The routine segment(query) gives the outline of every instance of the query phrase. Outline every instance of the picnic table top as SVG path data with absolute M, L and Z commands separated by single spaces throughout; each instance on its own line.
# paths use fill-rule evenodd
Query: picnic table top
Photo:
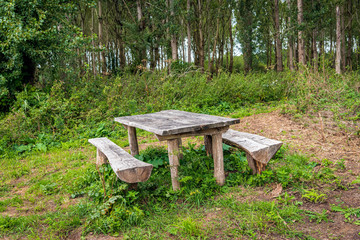
M 204 114 L 195 113 L 183 111 L 175 110 L 167 110 L 148 114 L 119 117 L 115 118 L 115 121 L 121 123 L 125 125 L 142 129 L 162 136 L 193 132 L 214 128 L 223 127 L 239 123 L 241 121 L 238 119 L 234 119 Z

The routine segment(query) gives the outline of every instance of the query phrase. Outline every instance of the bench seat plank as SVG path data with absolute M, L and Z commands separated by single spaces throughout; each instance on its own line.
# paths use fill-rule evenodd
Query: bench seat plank
M 255 160 L 263 164 L 267 164 L 269 161 L 279 149 L 282 145 L 282 142 L 275 140 L 269 139 L 265 137 L 253 134 L 242 132 L 234 131 L 236 130 L 229 130 L 223 134 L 223 142 L 229 145 L 243 149 L 247 153 Z
M 105 155 L 109 162 L 113 170 L 120 179 L 126 182 L 131 183 L 143 182 L 147 180 L 150 176 L 152 171 L 153 166 L 150 164 L 141 161 L 135 158 L 128 153 L 120 147 L 105 137 L 103 138 L 99 138 L 89 139 L 88 141 L 92 144 L 97 147 L 97 149 Z

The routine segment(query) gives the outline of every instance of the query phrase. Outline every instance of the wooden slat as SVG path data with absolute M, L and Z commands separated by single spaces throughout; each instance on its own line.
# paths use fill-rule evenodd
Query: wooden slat
M 229 145 L 237 147 L 242 149 L 248 153 L 255 160 L 265 164 L 269 163 L 268 162 L 274 155 L 282 145 L 282 142 L 275 140 L 269 139 L 262 136 L 257 135 L 248 133 L 240 132 L 231 129 L 223 134 L 223 142 Z
M 118 177 L 122 180 L 129 183 L 144 182 L 150 177 L 153 166 L 150 164 L 141 161 L 135 158 L 107 138 L 96 138 L 87 140 L 106 156 L 112 168 Z
M 226 132 L 229 128 L 227 125 L 226 127 L 222 127 L 209 129 L 197 131 L 195 132 L 183 133 L 171 135 L 162 136 L 160 135 L 156 135 L 159 141 L 163 141 L 173 139 L 188 137 L 192 136 L 211 135 L 215 134 L 222 133 Z
M 159 112 L 149 114 L 129 116 L 116 118 L 115 117 L 115 121 L 130 126 L 142 129 L 156 134 L 162 136 L 168 135 L 172 135 L 184 133 L 197 132 L 203 130 L 214 128 L 225 127 L 234 124 L 239 123 L 239 119 L 233 119 L 203 114 L 194 113 L 182 111 L 174 110 L 167 110 Z

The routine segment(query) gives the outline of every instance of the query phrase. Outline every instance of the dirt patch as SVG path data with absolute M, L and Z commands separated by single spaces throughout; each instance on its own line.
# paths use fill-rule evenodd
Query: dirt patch
M 321 118 L 317 116 L 313 118 L 308 117 L 295 121 L 288 116 L 280 114 L 277 110 L 274 112 L 260 114 L 242 118 L 240 123 L 232 128 L 239 131 L 243 131 L 260 135 L 270 138 L 282 141 L 289 146 L 291 150 L 303 153 L 310 157 L 314 161 L 320 162 L 325 158 L 335 163 L 344 159 L 346 170 L 351 170 L 353 174 L 345 174 L 352 180 L 356 178 L 354 176 L 360 174 L 360 138 L 352 135 L 342 130 L 332 121 L 330 117 L 326 117 L 322 116 Z

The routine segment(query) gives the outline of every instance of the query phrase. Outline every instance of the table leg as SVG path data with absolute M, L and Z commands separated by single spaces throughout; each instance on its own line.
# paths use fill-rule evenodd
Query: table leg
M 134 156 L 139 154 L 138 144 L 136 132 L 136 128 L 134 127 L 127 126 L 128 132 L 129 145 L 130 147 L 131 155 Z
M 225 177 L 224 166 L 223 157 L 222 138 L 222 133 L 220 133 L 212 135 L 212 148 L 214 163 L 214 177 L 216 178 L 216 182 L 221 186 L 223 186 L 225 183 Z
M 179 159 L 183 159 L 182 146 L 182 139 L 180 138 L 176 139 L 178 140 L 179 156 Z
M 179 160 L 180 155 L 179 148 L 179 140 L 177 139 L 172 139 L 167 141 L 168 145 L 168 151 L 170 167 L 171 175 L 172 186 L 174 191 L 176 191 L 180 189 L 180 183 L 178 180 L 178 166 L 180 165 Z
M 212 136 L 210 135 L 205 135 L 204 138 L 204 142 L 205 148 L 207 155 L 207 156 L 211 156 L 213 155 L 212 150 Z

